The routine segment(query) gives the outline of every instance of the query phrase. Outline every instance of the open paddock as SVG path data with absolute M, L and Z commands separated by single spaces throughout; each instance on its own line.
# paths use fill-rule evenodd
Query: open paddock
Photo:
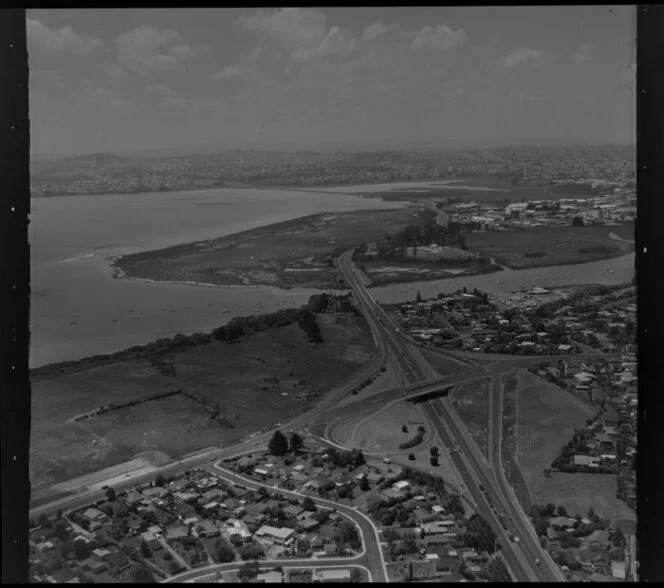
M 502 231 L 471 232 L 464 235 L 468 248 L 481 253 L 512 269 L 522 269 L 545 266 L 576 264 L 622 256 L 633 250 L 633 244 L 614 240 L 609 237 L 609 233 L 616 232 L 617 226 L 597 226 L 577 227 L 561 226 L 559 227 L 540 227 Z M 629 230 L 626 226 L 623 231 Z

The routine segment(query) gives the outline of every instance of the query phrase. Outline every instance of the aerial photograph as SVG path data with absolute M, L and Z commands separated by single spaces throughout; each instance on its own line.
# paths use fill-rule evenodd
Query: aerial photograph
M 636 527 L 637 367 L 635 246 L 636 194 L 636 6 L 574 6 L 90 9 L 35 9 L 24 12 L 29 63 L 30 171 L 30 448 L 29 579 L 30 583 L 640 582 Z

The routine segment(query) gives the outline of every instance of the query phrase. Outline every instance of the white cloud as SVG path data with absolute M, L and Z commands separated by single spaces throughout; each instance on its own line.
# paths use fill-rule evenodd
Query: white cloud
M 587 43 L 582 45 L 572 55 L 572 60 L 577 63 L 585 63 L 594 61 L 594 57 L 596 49 L 596 45 L 591 43 Z
M 273 12 L 260 11 L 251 15 L 243 15 L 234 21 L 235 26 L 245 31 L 254 33 L 262 37 L 273 41 L 285 48 L 316 47 L 326 36 L 326 15 L 318 9 L 312 8 L 283 8 Z
M 397 30 L 400 26 L 395 24 L 387 26 L 381 23 L 377 22 L 367 26 L 363 32 L 362 37 L 362 41 L 366 42 L 371 41 L 390 32 Z
M 463 43 L 467 38 L 465 30 L 461 28 L 455 31 L 450 28 L 446 25 L 439 25 L 435 27 L 425 26 L 417 32 L 413 40 L 412 45 L 413 50 L 414 49 L 449 50 Z
M 327 36 L 315 47 L 310 48 L 306 47 L 300 47 L 292 52 L 292 57 L 298 61 L 309 61 L 315 59 L 322 59 L 333 56 L 340 57 L 345 57 L 351 54 L 356 48 L 356 42 L 350 33 L 336 26 L 331 28 Z
M 160 31 L 151 27 L 141 27 L 120 35 L 115 39 L 118 49 L 118 60 L 131 70 L 141 75 L 150 70 L 157 71 L 169 69 L 177 66 L 181 60 L 193 56 L 193 51 L 188 45 L 182 44 L 168 48 L 166 47 L 181 40 L 180 34 L 176 31 L 167 29 Z
M 541 66 L 550 63 L 556 59 L 554 55 L 545 53 L 544 51 L 527 48 L 520 48 L 509 53 L 501 60 L 500 65 L 506 68 L 512 68 L 523 65 L 534 66 Z
M 36 48 L 48 52 L 71 52 L 79 54 L 89 54 L 99 47 L 103 46 L 102 40 L 97 38 L 87 38 L 76 34 L 70 26 L 65 26 L 57 30 L 47 28 L 38 20 L 27 19 L 26 24 L 28 41 Z
M 161 84 L 151 85 L 146 86 L 145 91 L 150 94 L 155 94 L 161 96 L 168 96 L 172 94 L 172 90 L 168 86 Z
M 250 68 L 232 65 L 225 68 L 219 72 L 215 73 L 212 77 L 215 79 L 225 80 L 236 79 L 245 80 L 256 79 L 263 76 L 261 73 Z

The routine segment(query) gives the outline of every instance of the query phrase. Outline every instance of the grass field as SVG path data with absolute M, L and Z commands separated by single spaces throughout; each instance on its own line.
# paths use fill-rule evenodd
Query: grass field
M 571 516 L 578 514 L 585 516 L 591 506 L 599 516 L 615 520 L 619 519 L 636 520 L 636 513 L 627 507 L 624 502 L 616 498 L 617 477 L 613 475 L 587 474 L 581 473 L 567 473 L 553 472 L 551 478 L 545 479 L 547 484 L 538 484 L 535 494 L 536 502 L 540 504 L 553 503 L 557 505 L 563 505 Z
M 500 264 L 513 269 L 522 269 L 533 267 L 582 263 L 624 255 L 635 248 L 632 244 L 616 241 L 609 238 L 609 233 L 626 234 L 633 233 L 633 223 L 623 226 L 599 226 L 575 227 L 571 233 L 569 227 L 538 227 L 530 229 L 519 229 L 511 231 L 492 231 L 466 233 L 465 237 L 468 248 L 494 258 Z M 531 258 L 526 255 L 537 255 Z
M 552 480 L 544 476 L 543 471 L 550 467 L 551 462 L 558 454 L 561 448 L 573 435 L 574 429 L 585 426 L 585 420 L 594 416 L 598 409 L 583 401 L 579 397 L 524 370 L 519 373 L 518 414 L 518 461 L 526 483 L 532 492 L 536 502 Z M 588 490 L 585 495 L 592 496 L 592 492 Z
M 457 387 L 454 391 L 452 401 L 454 408 L 473 438 L 483 455 L 488 458 L 488 437 L 489 415 L 489 396 L 491 381 L 487 379 Z
M 417 426 L 425 423 L 422 416 L 414 404 L 407 402 L 400 402 L 372 416 L 357 416 L 345 422 L 335 430 L 335 438 L 341 443 L 350 447 L 355 447 L 367 452 L 378 453 L 387 452 L 398 453 L 415 451 L 420 446 L 407 450 L 399 449 L 399 445 L 415 436 L 417 432 Z M 426 444 L 430 438 L 429 430 L 425 434 L 421 445 Z M 408 426 L 408 433 L 402 433 L 402 425 Z
M 35 489 L 118 464 L 141 452 L 160 449 L 173 458 L 213 445 L 229 443 L 245 436 L 247 432 L 271 425 L 310 407 L 320 395 L 361 366 L 370 356 L 375 346 L 365 322 L 349 314 L 322 314 L 317 317 L 325 343 L 313 346 L 307 342 L 305 333 L 296 325 L 256 333 L 235 344 L 216 342 L 175 353 L 172 358 L 177 370 L 175 377 L 161 376 L 147 361 L 139 360 L 108 362 L 103 366 L 67 371 L 55 376 L 33 376 L 33 384 L 30 477 Z M 220 409 L 233 427 L 223 426 L 209 416 L 202 405 L 184 396 L 173 396 L 104 414 L 78 423 L 66 424 L 67 419 L 103 405 L 139 399 L 174 389 L 193 391 L 209 406 Z
M 117 260 L 114 265 L 128 276 L 167 281 L 187 281 L 223 285 L 271 285 L 283 287 L 324 288 L 335 287 L 338 279 L 337 271 L 328 265 L 328 259 L 347 249 L 382 237 L 386 234 L 396 232 L 408 225 L 420 223 L 432 213 L 413 208 L 318 214 L 239 233 L 209 241 L 188 244 L 124 256 Z
M 454 359 L 424 350 L 420 348 L 420 352 L 424 357 L 441 376 L 452 376 L 473 370 L 474 368 Z

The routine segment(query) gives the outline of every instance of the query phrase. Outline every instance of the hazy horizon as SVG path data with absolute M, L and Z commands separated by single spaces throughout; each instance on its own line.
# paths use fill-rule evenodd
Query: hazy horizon
M 520 146 L 629 145 L 635 143 L 635 6 L 559 6 L 555 7 L 445 7 L 102 10 L 28 10 L 27 24 L 30 65 L 30 109 L 33 157 L 65 157 L 98 153 L 141 154 L 148 152 L 244 149 L 267 150 L 370 150 L 402 148 L 492 148 Z

